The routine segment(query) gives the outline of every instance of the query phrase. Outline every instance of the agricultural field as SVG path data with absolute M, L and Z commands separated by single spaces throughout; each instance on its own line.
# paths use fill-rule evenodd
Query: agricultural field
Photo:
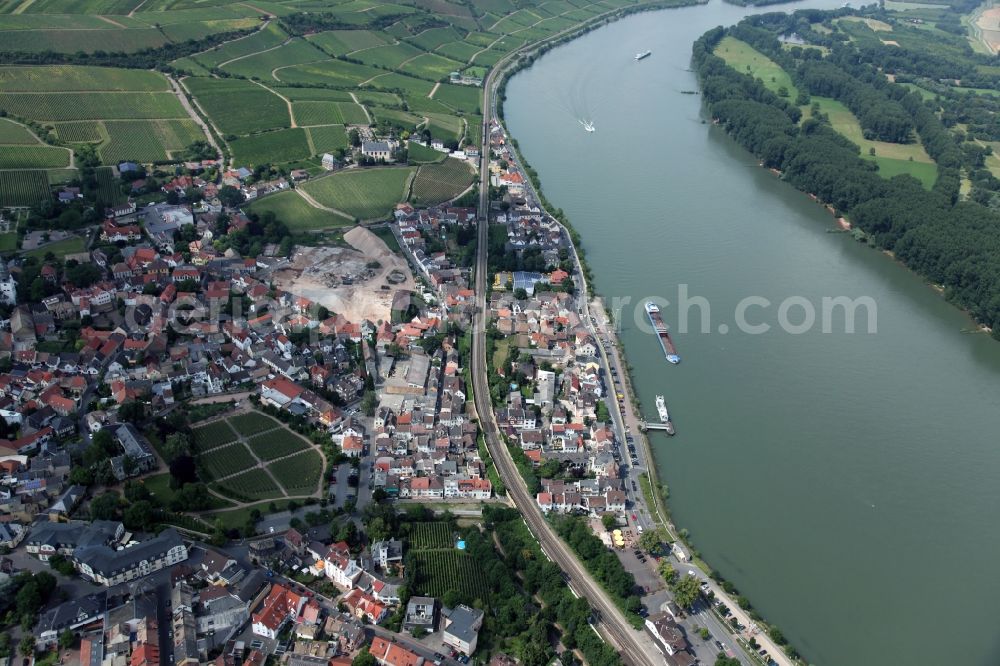
M 435 93 L 433 99 L 438 101 L 458 111 L 474 114 L 480 112 L 483 92 L 481 88 L 465 86 L 442 84 Z
M 450 549 L 455 545 L 452 531 L 447 523 L 441 522 L 428 522 L 426 523 L 413 523 L 409 532 L 408 547 L 414 551 L 427 550 Z
M 439 47 L 447 43 L 457 41 L 462 39 L 462 35 L 453 28 L 449 27 L 427 29 L 418 35 L 406 40 L 425 51 L 433 51 Z
M 247 446 L 262 460 L 269 461 L 303 451 L 311 448 L 311 444 L 298 435 L 286 429 L 276 430 L 251 437 L 247 441 Z
M 328 59 L 328 55 L 309 42 L 301 38 L 297 38 L 277 48 L 235 60 L 221 67 L 224 71 L 249 78 L 256 77 L 262 81 L 275 80 L 272 71 L 309 62 Z
M 239 164 L 252 167 L 267 163 L 278 164 L 292 162 L 310 157 L 311 152 L 305 130 L 301 128 L 295 128 L 262 133 L 239 138 L 229 142 L 234 158 Z
M 216 447 L 198 456 L 198 461 L 212 479 L 218 480 L 253 467 L 257 462 L 242 443 L 234 443 L 221 447 Z
M 250 211 L 260 214 L 269 211 L 274 213 L 277 219 L 285 223 L 291 232 L 308 231 L 341 227 L 353 222 L 353 220 L 310 206 L 296 191 L 287 191 L 260 198 L 249 206 Z
M 222 419 L 192 429 L 194 444 L 194 451 L 198 453 L 236 441 L 237 435 L 226 420 Z
M 187 119 L 174 120 L 124 121 L 107 121 L 102 124 L 109 139 L 99 147 L 99 152 L 105 164 L 114 164 L 128 160 L 140 162 L 166 161 L 176 157 L 174 153 L 179 153 L 192 143 L 205 138 L 203 131 L 193 120 Z
M 309 35 L 307 39 L 329 54 L 337 56 L 351 53 L 360 50 L 384 45 L 390 43 L 379 33 L 367 30 L 333 30 Z
M 169 91 L 169 86 L 164 76 L 157 72 L 142 70 L 66 65 L 47 65 L 43 66 L 0 66 L 0 92 L 41 92 L 114 91 L 159 92 Z
M 0 206 L 9 206 L 13 207 L 30 206 L 52 197 L 46 171 L 35 171 L 0 171 Z
M 409 163 L 426 164 L 441 162 L 447 157 L 446 153 L 441 152 L 418 142 L 410 141 L 407 146 L 408 158 Z
M 351 102 L 298 101 L 293 103 L 292 107 L 296 123 L 300 126 L 336 125 L 357 124 L 367 124 L 368 118 L 362 106 Z
M 441 598 L 450 590 L 455 590 L 468 598 L 488 601 L 489 591 L 485 583 L 485 578 L 477 562 L 465 552 L 455 549 L 428 551 L 412 551 L 412 559 L 415 570 L 413 587 L 414 593 Z
M 38 140 L 28 128 L 13 121 L 5 119 L 0 119 L 0 144 L 9 145 L 38 145 Z
M 106 131 L 103 127 L 103 124 L 98 121 L 72 121 L 70 122 L 58 123 L 54 125 L 56 135 L 58 139 L 65 142 L 80 143 L 100 143 L 106 139 Z
M 421 55 L 425 52 L 405 42 L 402 42 L 365 50 L 351 56 L 366 64 L 389 69 L 395 69 L 408 60 Z
M 467 62 L 477 53 L 485 47 L 478 46 L 462 41 L 457 41 L 438 47 L 435 52 L 458 61 Z
M 111 167 L 105 166 L 95 168 L 95 176 L 98 190 L 97 199 L 107 205 L 112 205 L 123 203 L 126 198 L 122 191 L 121 184 Z
M 386 74 L 386 71 L 365 65 L 349 62 L 331 61 L 299 65 L 280 70 L 275 78 L 284 83 L 314 84 L 345 87 L 356 86 L 374 77 Z
M 418 77 L 435 81 L 448 77 L 451 72 L 460 70 L 464 64 L 437 54 L 425 53 L 410 60 L 401 66 L 398 71 Z
M 323 470 L 323 465 L 321 457 L 315 450 L 309 450 L 304 452 L 275 462 L 269 465 L 269 470 L 290 495 L 310 495 L 316 492 Z
M 245 437 L 250 436 L 279 427 L 283 427 L 282 424 L 269 416 L 259 412 L 253 411 L 231 417 L 227 419 L 230 424 L 240 435 Z
M 474 173 L 471 167 L 462 160 L 449 158 L 440 163 L 420 166 L 413 183 L 411 200 L 414 204 L 425 205 L 434 205 L 455 198 L 471 185 L 474 179 Z
M 860 157 L 874 160 L 879 166 L 879 173 L 887 178 L 904 173 L 908 173 L 921 181 L 925 188 L 930 189 L 937 175 L 937 167 L 919 141 L 908 144 L 899 144 L 865 139 L 859 121 L 849 109 L 841 103 L 833 99 L 813 96 L 811 102 L 819 105 L 821 113 L 826 115 L 834 129 L 860 147 Z M 871 155 L 872 148 L 876 154 Z
M 459 140 L 464 132 L 465 126 L 462 119 L 454 116 L 442 114 L 426 113 L 429 120 L 428 126 L 433 137 L 444 140 L 451 139 Z
M 194 97 L 198 104 L 222 133 L 228 135 L 242 135 L 256 132 L 290 127 L 290 119 L 286 103 L 279 97 L 268 90 L 249 81 L 226 79 L 188 78 L 182 83 Z
M 285 495 L 264 469 L 255 468 L 243 473 L 211 486 L 223 494 L 239 500 L 248 501 L 266 500 L 280 498 Z
M 216 48 L 196 54 L 192 58 L 198 63 L 205 67 L 212 68 L 234 59 L 246 56 L 260 51 L 278 46 L 288 37 L 277 23 L 273 22 L 257 32 L 241 39 L 230 41 Z
M 343 126 L 333 125 L 313 127 L 305 129 L 312 142 L 315 154 L 320 155 L 327 152 L 332 153 L 341 148 L 347 149 L 349 142 L 346 131 Z
M 37 169 L 67 167 L 70 163 L 71 152 L 67 149 L 40 145 L 0 145 L 0 169 Z
M 349 91 L 341 90 L 335 90 L 323 88 L 300 88 L 292 87 L 270 86 L 275 92 L 285 97 L 294 103 L 302 101 L 329 102 L 347 102 L 352 103 L 353 99 Z
M 388 167 L 384 168 L 345 171 L 306 183 L 300 186 L 321 204 L 336 209 L 363 220 L 380 219 L 389 215 L 396 204 L 407 199 L 407 186 L 415 169 L 408 167 Z
M 722 39 L 715 49 L 714 54 L 722 58 L 728 64 L 739 72 L 748 74 L 761 80 L 766 88 L 777 94 L 783 87 L 792 101 L 798 96 L 798 89 L 792 82 L 791 77 L 779 65 L 744 42 L 728 36 Z
M 36 120 L 51 121 L 162 118 L 188 118 L 187 114 L 175 96 L 166 92 L 96 92 L 74 93 L 0 93 L 0 109 L 10 114 Z
M 286 489 L 289 495 L 312 495 L 316 493 L 323 468 L 322 458 L 311 442 L 292 431 L 283 424 L 260 412 L 252 411 L 228 417 L 193 428 L 198 465 L 214 480 L 210 482 L 212 488 L 236 500 L 247 501 L 284 497 Z M 265 468 L 258 466 L 258 459 L 265 464 Z

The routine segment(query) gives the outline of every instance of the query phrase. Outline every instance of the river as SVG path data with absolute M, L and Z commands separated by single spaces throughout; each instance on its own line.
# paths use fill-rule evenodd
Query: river
M 996 517 L 1000 511 L 1000 343 L 964 332 L 973 324 L 917 277 L 885 255 L 832 230 L 835 221 L 821 207 L 753 163 L 754 159 L 703 118 L 696 82 L 689 68 L 691 43 L 708 28 L 735 23 L 750 11 L 714 0 L 708 5 L 634 15 L 557 48 L 509 81 L 505 111 L 509 127 L 554 205 L 563 208 L 581 235 L 599 294 L 632 300 L 622 313 L 622 338 L 647 417 L 655 417 L 654 395 L 665 394 L 679 434 L 651 438 L 660 474 L 670 488 L 672 514 L 706 559 L 778 626 L 809 662 L 820 664 L 1000 664 L 1000 636 L 995 619 L 1000 583 L 994 559 L 1000 548 Z M 778 331 L 778 304 L 790 297 L 805 298 L 820 315 L 822 297 L 871 297 L 877 307 L 877 333 L 869 334 L 862 315 L 852 335 L 834 317 L 832 333 Z M 711 304 L 710 332 L 674 333 L 683 363 L 669 367 L 637 306 L 647 297 L 666 298 L 665 320 L 676 324 L 678 284 Z M 742 298 L 769 298 L 771 308 L 750 307 L 746 319 L 773 326 L 765 335 L 739 332 L 734 313 Z M 840 0 L 793 5 L 834 8 Z M 578 120 L 593 120 L 597 132 L 585 133 Z M 799 323 L 804 309 L 792 307 L 787 319 Z M 635 63 L 634 53 L 649 48 L 653 56 Z

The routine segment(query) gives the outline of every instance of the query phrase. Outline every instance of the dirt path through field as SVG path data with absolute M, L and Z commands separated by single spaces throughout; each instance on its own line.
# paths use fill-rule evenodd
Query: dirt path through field
M 17 15 L 24 13 L 34 2 L 34 0 L 26 0 L 11 13 Z
M 137 6 L 130 11 L 127 15 L 131 19 L 137 11 L 144 5 L 145 5 L 148 0 L 142 0 Z
M 99 15 L 95 15 L 98 19 L 106 22 L 112 25 L 124 29 L 128 27 L 106 16 Z
M 250 80 L 251 82 L 279 97 L 286 103 L 292 129 L 298 127 L 294 114 L 291 100 L 274 90 L 257 81 Z
M 227 65 L 240 60 L 253 56 L 261 54 L 281 48 L 291 42 L 293 38 L 288 38 L 278 45 L 269 48 L 254 52 L 228 60 L 217 65 L 218 68 L 222 68 Z
M 340 210 L 322 205 L 317 201 L 314 198 L 301 188 L 296 188 L 295 191 L 312 207 L 339 215 L 349 220 L 354 220 L 354 217 Z
M 189 101 L 184 89 L 179 82 L 169 75 L 165 75 L 170 84 L 175 95 L 179 100 L 191 119 L 201 128 L 208 141 L 216 151 L 220 158 L 223 156 L 223 152 L 216 141 L 214 136 L 207 123 L 200 114 L 196 112 Z M 222 135 L 218 128 L 214 128 L 221 138 Z M 208 118 L 207 113 L 204 118 Z
M 434 86 L 428 95 L 428 98 L 433 99 L 435 94 L 439 88 L 441 84 L 440 81 L 436 82 Z
M 372 125 L 372 119 L 366 106 L 360 102 L 354 92 L 349 92 L 350 95 L 353 101 L 361 107 L 365 113 L 368 125 Z

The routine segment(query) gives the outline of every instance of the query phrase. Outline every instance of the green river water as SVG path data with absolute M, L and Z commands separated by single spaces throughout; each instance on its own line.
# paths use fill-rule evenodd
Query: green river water
M 563 208 L 581 235 L 599 294 L 632 300 L 622 311 L 622 336 L 646 416 L 655 418 L 654 395 L 665 394 L 678 431 L 677 437 L 653 436 L 652 443 L 677 526 L 687 528 L 701 554 L 776 624 L 810 662 L 820 664 L 1000 664 L 1000 624 L 996 620 L 1000 585 L 995 558 L 1000 551 L 1000 343 L 965 332 L 973 323 L 918 278 L 884 254 L 829 231 L 835 222 L 821 207 L 762 169 L 718 128 L 703 122 L 700 96 L 689 66 L 691 43 L 707 29 L 737 22 L 748 10 L 712 1 L 709 5 L 634 15 L 555 49 L 510 81 L 505 111 L 509 126 L 553 204 Z M 821 318 L 822 297 L 871 297 L 877 306 L 877 332 L 869 335 L 862 313 L 855 334 L 845 334 L 843 316 L 832 318 L 833 331 L 792 334 L 778 330 L 778 304 L 791 296 L 807 299 Z M 678 284 L 710 303 L 710 333 L 701 333 L 697 309 L 690 332 L 673 333 L 683 364 L 668 366 L 639 306 L 648 296 L 668 299 L 664 320 L 676 325 Z M 738 333 L 734 313 L 741 298 L 767 297 L 773 305 L 747 309 L 747 320 L 773 326 L 767 334 Z M 821 0 L 792 6 L 833 8 L 841 3 Z M 578 120 L 593 120 L 597 132 L 585 133 Z M 653 56 L 635 63 L 633 54 L 647 48 Z M 787 316 L 794 324 L 802 320 L 801 306 Z

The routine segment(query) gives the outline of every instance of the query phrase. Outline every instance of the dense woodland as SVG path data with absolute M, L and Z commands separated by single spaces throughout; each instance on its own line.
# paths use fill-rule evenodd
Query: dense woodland
M 888 46 L 877 40 L 851 40 L 838 30 L 819 31 L 814 29 L 852 11 L 824 12 L 809 10 L 790 14 L 767 14 L 748 18 L 729 30 L 717 28 L 703 35 L 694 45 L 694 60 L 711 116 L 739 143 L 794 186 L 834 206 L 873 242 L 931 281 L 944 286 L 947 297 L 970 312 L 1000 339 L 1000 215 L 992 209 L 1000 183 L 983 165 L 990 150 L 973 140 L 993 140 L 1000 131 L 1000 99 L 942 85 L 943 79 L 974 83 L 976 87 L 998 89 L 1000 78 L 990 67 L 997 59 L 973 53 L 962 37 L 960 46 L 946 37 L 928 37 L 920 47 Z M 809 95 L 831 97 L 843 103 L 857 117 L 866 138 L 905 144 L 920 141 L 939 169 L 931 192 L 907 174 L 883 179 L 874 161 L 861 159 L 859 147 L 833 129 L 822 114 L 815 113 L 803 122 L 800 105 L 809 105 Z M 762 81 L 732 68 L 712 51 L 727 33 L 747 43 L 782 66 L 801 91 L 793 101 L 768 89 Z M 898 83 L 918 80 L 935 82 L 942 94 L 928 99 Z M 778 37 L 793 33 L 827 51 L 801 46 L 784 47 Z M 972 190 L 967 200 L 959 195 L 963 174 L 971 182 Z M 967 134 L 954 128 L 960 121 L 969 125 Z

